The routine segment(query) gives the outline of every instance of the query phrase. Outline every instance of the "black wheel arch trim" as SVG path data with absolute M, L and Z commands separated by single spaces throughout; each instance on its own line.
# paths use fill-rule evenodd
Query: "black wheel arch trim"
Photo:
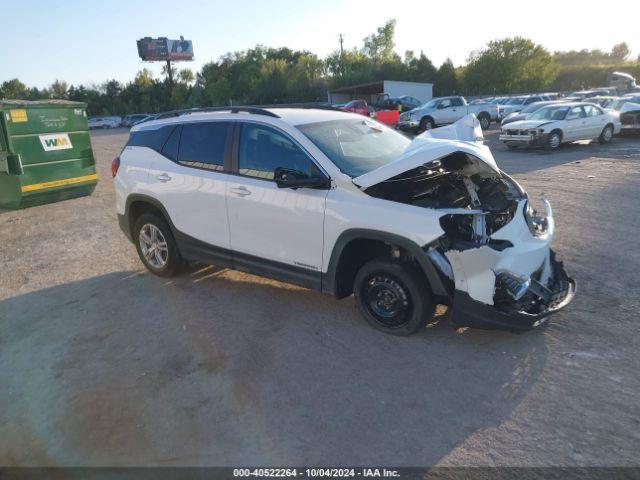
M 348 229 L 341 233 L 334 245 L 327 270 L 323 275 L 322 280 L 322 291 L 333 296 L 337 296 L 337 269 L 344 249 L 351 241 L 360 239 L 381 241 L 395 245 L 404 249 L 413 255 L 420 266 L 422 271 L 425 275 L 434 295 L 440 297 L 450 297 L 450 294 L 444 285 L 435 267 L 424 251 L 418 244 L 407 238 L 387 232 L 369 229 Z
M 170 228 L 180 253 L 183 258 L 254 274 L 320 291 L 322 275 L 320 271 L 266 259 L 239 252 L 235 252 L 227 248 L 216 246 L 195 238 L 183 232 L 176 228 L 164 206 L 155 198 L 142 194 L 132 194 L 127 198 L 124 215 L 118 215 L 120 225 L 127 237 L 132 240 L 132 227 L 130 213 L 130 208 L 133 203 L 138 201 L 150 204 L 161 212 Z

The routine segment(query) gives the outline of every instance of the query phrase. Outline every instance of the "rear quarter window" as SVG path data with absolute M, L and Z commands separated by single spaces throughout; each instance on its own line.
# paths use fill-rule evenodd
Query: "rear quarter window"
M 126 146 L 145 147 L 150 148 L 160 153 L 166 141 L 176 127 L 175 125 L 169 125 L 158 128 L 141 130 L 131 133 Z

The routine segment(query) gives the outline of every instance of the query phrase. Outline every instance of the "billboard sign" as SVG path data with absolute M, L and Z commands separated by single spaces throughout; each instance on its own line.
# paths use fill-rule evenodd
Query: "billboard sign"
M 155 38 L 146 37 L 137 41 L 137 45 L 139 57 L 145 61 L 187 60 L 193 60 L 193 46 L 191 40 L 186 40 L 181 36 L 179 40 L 171 40 L 165 37 Z

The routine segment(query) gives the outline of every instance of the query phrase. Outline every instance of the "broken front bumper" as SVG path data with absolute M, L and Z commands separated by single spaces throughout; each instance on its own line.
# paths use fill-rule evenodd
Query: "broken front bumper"
M 484 328 L 498 328 L 512 330 L 525 330 L 541 324 L 553 313 L 568 305 L 575 295 L 576 284 L 567 274 L 561 262 L 557 261 L 554 253 L 550 248 L 554 235 L 555 227 L 551 205 L 545 200 L 546 217 L 532 217 L 528 212 L 528 201 L 520 201 L 512 221 L 491 235 L 491 241 L 484 245 L 453 245 L 444 254 L 451 268 L 450 278 L 454 280 L 452 319 L 456 327 L 470 326 Z M 529 225 L 531 221 L 542 229 L 533 234 L 534 225 Z
M 506 144 L 529 146 L 541 146 L 545 144 L 546 138 L 546 134 L 535 135 L 529 134 L 501 134 L 498 139 Z
M 527 330 L 544 324 L 548 319 L 550 315 L 566 307 L 574 298 L 576 291 L 576 282 L 569 277 L 561 262 L 555 261 L 555 255 L 551 251 L 551 265 L 553 272 L 553 283 L 556 287 L 548 293 L 550 297 L 545 305 L 542 298 L 532 295 L 538 303 L 535 312 L 519 310 L 514 306 L 508 305 L 489 305 L 471 298 L 467 292 L 459 290 L 455 291 L 453 300 L 452 319 L 455 328 L 466 327 L 500 329 L 515 331 Z

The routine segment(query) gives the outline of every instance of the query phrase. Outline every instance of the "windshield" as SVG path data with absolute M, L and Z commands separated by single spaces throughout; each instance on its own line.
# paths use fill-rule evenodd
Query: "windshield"
M 524 102 L 525 98 L 523 97 L 514 97 L 516 98 L 512 98 L 506 103 L 509 105 L 520 105 Z
M 535 102 L 527 106 L 522 110 L 521 109 L 521 113 L 532 113 L 536 111 L 544 106 L 544 104 L 540 104 L 539 102 Z
M 434 99 L 426 103 L 419 107 L 420 108 L 435 108 L 436 105 L 439 101 L 439 99 Z
M 529 120 L 563 120 L 570 108 L 566 106 L 547 106 L 549 107 L 544 107 L 538 110 L 529 117 Z
M 374 121 L 354 119 L 337 120 L 300 125 L 296 126 L 304 134 L 344 173 L 352 177 L 357 177 L 389 163 L 404 151 L 411 142 L 407 137 Z

